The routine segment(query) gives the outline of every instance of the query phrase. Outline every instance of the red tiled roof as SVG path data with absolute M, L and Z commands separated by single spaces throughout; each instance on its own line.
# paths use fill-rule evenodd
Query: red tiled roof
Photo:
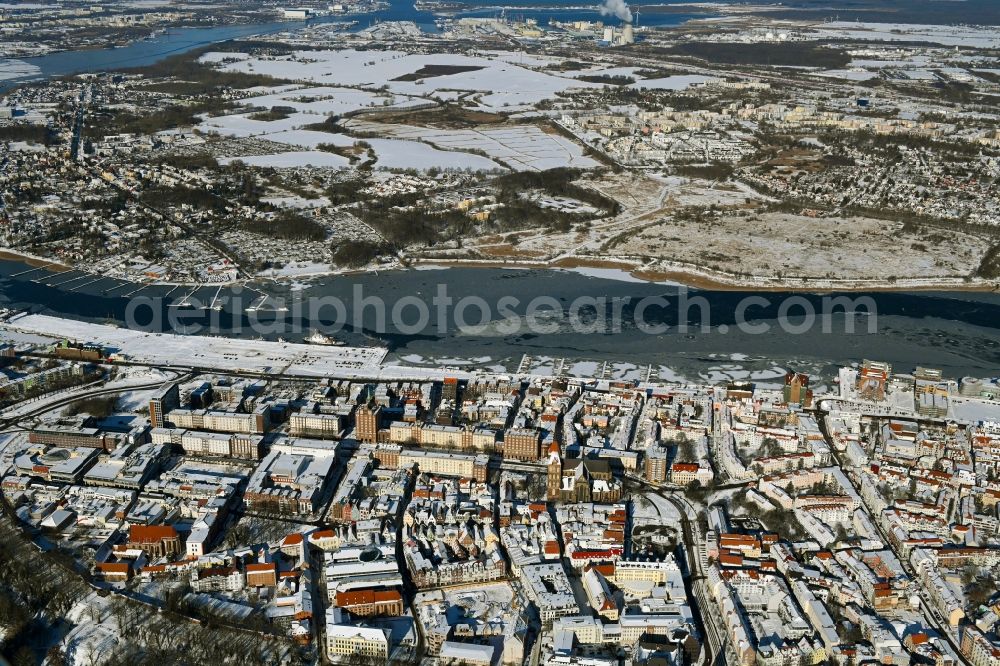
M 611 540 L 620 543 L 624 543 L 624 531 L 617 529 L 606 529 L 603 533 L 604 539 Z
M 608 548 L 610 549 L 592 550 L 581 550 L 572 553 L 572 559 L 593 559 L 614 557 L 622 554 L 623 549 L 619 548 Z
M 729 546 L 757 546 L 759 543 L 756 538 L 751 535 L 747 535 L 734 533 L 726 533 L 719 536 L 720 546 L 726 547 Z
M 273 563 L 252 563 L 247 565 L 246 568 L 247 573 L 276 572 L 276 564 L 272 562 Z
M 611 577 L 615 575 L 615 566 L 612 562 L 607 564 L 601 564 L 591 565 L 591 568 L 599 573 L 605 577 Z
M 337 606 L 344 607 L 373 604 L 378 603 L 389 603 L 403 600 L 400 594 L 397 590 L 378 590 L 370 588 L 347 592 L 337 592 L 335 602 Z
M 105 573 L 128 573 L 130 567 L 128 563 L 122 562 L 105 562 L 96 564 L 96 570 Z
M 176 529 L 172 526 L 168 525 L 131 525 L 129 533 L 129 543 L 151 544 L 158 543 L 166 539 L 172 539 L 178 536 Z
M 327 538 L 334 538 L 337 534 L 332 530 L 317 530 L 309 535 L 310 542 L 311 541 Z
M 233 573 L 233 569 L 228 567 L 212 567 L 199 570 L 198 575 L 199 580 L 212 577 L 213 576 L 228 576 Z

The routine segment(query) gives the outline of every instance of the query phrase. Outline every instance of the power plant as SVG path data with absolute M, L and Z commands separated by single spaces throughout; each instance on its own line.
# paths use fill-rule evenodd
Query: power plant
M 632 23 L 625 23 L 620 29 L 612 26 L 605 26 L 602 41 L 611 46 L 617 46 L 635 44 L 635 39 L 634 28 Z

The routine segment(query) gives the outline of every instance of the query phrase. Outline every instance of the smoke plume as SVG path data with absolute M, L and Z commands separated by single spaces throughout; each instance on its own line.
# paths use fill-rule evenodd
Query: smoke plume
M 632 14 L 625 0 L 605 0 L 599 9 L 601 15 L 616 17 L 622 21 L 628 23 L 632 22 Z

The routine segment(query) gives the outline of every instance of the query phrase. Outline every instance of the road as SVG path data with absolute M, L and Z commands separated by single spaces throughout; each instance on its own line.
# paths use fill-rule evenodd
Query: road
M 72 393 L 58 400 L 44 403 L 35 409 L 4 420 L 0 420 L 0 428 L 5 428 L 24 420 L 68 405 L 84 399 L 127 392 L 154 389 L 164 385 L 165 380 L 159 379 L 154 382 L 132 385 L 124 385 Z M 176 382 L 183 381 L 193 375 L 189 373 L 172 380 Z
M 49 405 L 58 404 L 53 398 L 60 395 L 66 398 L 74 396 L 88 396 L 86 389 L 104 384 L 109 380 L 103 376 L 98 379 L 88 383 L 54 390 L 22 401 L 6 408 L 0 414 L 0 424 L 14 423 L 25 418 L 42 413 L 47 410 Z M 29 403 L 37 403 L 36 408 L 21 412 Z
M 692 613 L 699 631 L 704 639 L 702 655 L 703 666 L 726 663 L 724 634 L 717 627 L 715 619 L 717 615 L 714 602 L 707 593 L 704 584 L 707 562 L 705 558 L 704 539 L 701 535 L 696 517 L 697 513 L 687 500 L 678 495 L 679 491 L 650 483 L 640 477 L 629 475 L 628 479 L 646 489 L 648 493 L 662 498 L 674 506 L 680 519 L 684 550 L 684 559 L 688 574 L 685 578 L 686 592 L 691 603 Z
M 904 571 L 918 589 L 924 618 L 931 627 L 946 640 L 962 664 L 971 665 L 961 652 L 960 647 L 951 633 L 950 628 L 946 626 L 934 608 L 927 603 L 925 590 L 919 577 L 908 560 L 898 550 L 886 531 L 873 507 L 868 506 L 853 474 L 845 474 L 855 493 L 863 499 L 865 509 L 872 517 L 872 522 L 878 531 L 882 541 L 899 560 Z M 843 470 L 849 470 L 851 466 L 845 464 L 836 450 L 831 448 L 834 457 L 838 467 Z M 821 430 L 827 442 L 833 441 L 826 429 L 825 419 L 820 418 L 818 422 Z
M 416 475 L 410 473 L 402 500 L 399 504 L 399 511 L 394 522 L 396 527 L 395 542 L 395 553 L 403 583 L 403 594 L 410 612 L 414 620 L 414 625 L 417 635 L 417 643 L 413 657 L 414 663 L 420 663 L 423 659 L 426 647 L 425 637 L 417 608 L 413 603 L 417 590 L 410 573 L 410 569 L 407 565 L 403 549 L 404 544 L 402 531 L 403 527 L 402 515 L 412 498 L 412 494 L 416 483 Z
M 87 84 L 83 86 L 79 95 L 72 133 L 70 156 L 72 160 L 79 160 L 83 127 L 86 110 L 90 100 L 91 94 L 91 84 Z

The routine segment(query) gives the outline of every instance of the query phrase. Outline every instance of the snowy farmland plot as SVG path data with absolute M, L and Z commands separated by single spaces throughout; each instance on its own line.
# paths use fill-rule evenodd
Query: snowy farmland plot
M 707 83 L 716 81 L 719 79 L 698 75 L 675 75 L 667 77 L 641 80 L 629 86 L 633 88 L 639 88 L 665 90 L 684 90 L 694 85 Z
M 221 156 L 219 162 L 227 164 L 237 159 L 251 166 L 286 168 L 305 166 L 343 168 L 349 166 L 349 160 L 339 155 L 317 149 L 322 143 L 347 148 L 360 140 L 343 134 L 301 129 L 305 126 L 321 122 L 327 117 L 297 113 L 284 119 L 269 121 L 251 120 L 246 113 L 206 119 L 198 128 L 203 132 L 242 138 L 258 138 L 286 145 L 290 148 L 287 152 L 235 158 Z M 390 139 L 364 139 L 376 151 L 377 159 L 376 168 L 455 169 L 467 169 L 475 171 L 503 171 L 501 165 L 485 157 L 461 152 L 450 152 L 413 140 Z
M 994 28 L 987 27 L 905 24 L 862 22 L 835 22 L 824 23 L 816 32 L 820 37 L 871 41 L 878 40 L 889 42 L 922 42 L 947 46 L 989 48 L 1000 48 L 1000 37 Z
M 599 85 L 552 73 L 535 71 L 491 52 L 487 57 L 446 54 L 430 55 L 408 54 L 396 51 L 374 52 L 349 50 L 304 52 L 278 57 L 209 52 L 201 59 L 227 70 L 287 77 L 291 73 L 307 83 L 252 89 L 260 94 L 244 98 L 247 111 L 203 120 L 199 131 L 229 137 L 262 139 L 289 146 L 289 151 L 238 158 L 248 165 L 287 168 L 302 166 L 344 168 L 350 165 L 346 158 L 320 148 L 322 144 L 348 148 L 360 139 L 346 134 L 309 128 L 332 117 L 361 116 L 341 122 L 353 133 L 379 137 L 364 139 L 376 153 L 375 169 L 453 169 L 477 171 L 544 170 L 559 167 L 591 168 L 599 165 L 573 140 L 532 125 L 498 126 L 458 129 L 431 128 L 371 122 L 375 111 L 399 111 L 439 104 L 464 95 L 482 110 L 520 111 L 571 87 L 593 87 Z M 286 117 L 264 119 L 249 110 L 277 108 L 288 109 Z M 222 154 L 219 161 L 225 164 L 235 159 Z
M 203 121 L 198 129 L 205 133 L 215 132 L 226 136 L 243 137 L 263 137 L 279 141 L 283 140 L 272 136 L 310 125 L 320 123 L 330 117 L 372 108 L 401 109 L 425 103 L 425 101 L 409 97 L 344 88 L 318 87 L 300 87 L 275 93 L 245 98 L 242 102 L 250 108 L 286 107 L 296 110 L 285 117 L 271 120 L 256 119 L 249 109 L 238 113 L 208 118 Z M 316 138 L 319 143 L 326 133 L 318 132 Z
M 544 170 L 559 167 L 591 168 L 599 165 L 596 161 L 584 155 L 582 147 L 574 142 L 560 135 L 545 133 L 539 126 L 529 125 L 502 127 L 486 127 L 479 129 L 437 129 L 397 124 L 385 124 L 353 119 L 345 125 L 354 131 L 380 133 L 394 138 L 420 140 L 449 151 L 482 151 L 495 160 L 515 170 Z
M 447 91 L 462 90 L 480 93 L 479 104 L 482 109 L 512 111 L 523 110 L 570 88 L 595 87 L 599 85 L 552 73 L 537 71 L 505 59 L 495 52 L 473 57 L 459 54 L 409 54 L 398 51 L 360 51 L 347 49 L 338 51 L 310 51 L 281 56 L 251 56 L 247 54 L 207 53 L 201 61 L 218 63 L 226 71 L 262 74 L 282 78 L 292 75 L 305 82 L 331 86 L 352 86 L 374 89 L 386 86 L 391 93 L 432 98 L 437 90 Z M 463 70 L 451 73 L 419 75 L 436 67 L 450 67 Z
M 365 141 L 373 147 L 378 157 L 377 167 L 384 168 L 406 169 L 410 168 L 426 170 L 432 167 L 443 169 L 466 169 L 476 171 L 502 171 L 503 167 L 490 159 L 469 153 L 443 151 L 421 142 L 390 139 L 366 139 Z
M 239 161 L 249 166 L 280 168 L 291 168 L 307 166 L 316 167 L 343 168 L 349 165 L 349 160 L 339 155 L 319 150 L 301 151 L 294 150 L 289 152 L 232 158 L 219 158 L 220 164 L 227 165 L 235 161 Z

